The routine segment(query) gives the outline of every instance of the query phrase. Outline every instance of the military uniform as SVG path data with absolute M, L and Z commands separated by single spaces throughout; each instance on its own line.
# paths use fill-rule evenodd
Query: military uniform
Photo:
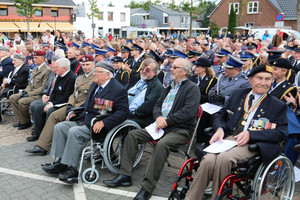
M 66 116 L 67 106 L 64 106 L 58 110 L 53 112 L 49 117 L 45 125 L 37 142 L 37 145 L 48 151 L 50 150 L 52 142 L 54 128 L 55 124 L 65 120 L 67 115 Z M 73 107 L 78 107 L 82 105 L 83 105 L 89 91 L 90 87 L 93 82 L 93 75 L 92 73 L 87 77 L 85 77 L 85 74 L 78 76 L 75 82 L 74 90 L 73 94 L 69 97 L 68 104 L 69 105 Z
M 252 59 L 253 63 L 253 67 L 257 66 L 261 64 L 262 60 L 260 57 L 256 56 L 255 55 Z
M 271 87 L 270 91 L 269 92 L 270 95 L 274 96 L 283 101 L 286 102 L 284 98 L 285 95 L 289 96 L 288 95 L 288 93 L 291 93 L 293 97 L 296 97 L 298 92 L 297 87 L 292 85 L 289 81 L 285 80 L 284 82 L 280 83 L 281 84 L 275 87 Z
M 130 76 L 128 71 L 124 70 L 121 68 L 115 71 L 115 73 L 114 78 L 120 82 L 124 87 L 128 85 L 127 84 L 129 83 L 129 76 Z
M 44 88 L 49 75 L 51 72 L 50 68 L 48 67 L 46 63 L 44 63 L 39 70 L 38 67 L 34 68 L 34 69 L 31 75 L 31 78 L 28 85 L 25 89 L 24 91 L 27 92 L 28 96 L 29 97 L 25 97 L 21 98 L 21 94 L 20 93 L 12 95 L 9 99 L 12 105 L 13 111 L 15 115 L 16 120 L 20 122 L 22 124 L 26 124 L 30 122 L 29 105 L 31 102 L 37 99 L 41 98 L 41 95 Z
M 217 83 L 217 78 L 212 76 L 207 75 L 202 78 L 204 79 L 202 79 L 196 75 L 194 75 L 190 77 L 190 80 L 197 84 L 200 90 L 201 96 L 200 104 L 202 104 L 208 102 L 208 93 L 213 86 Z M 201 79 L 199 82 L 199 78 Z
M 220 65 L 213 65 L 212 68 L 213 69 L 215 73 L 215 77 L 218 77 L 224 73 L 224 67 Z
M 143 59 L 141 56 L 136 62 L 135 59 L 130 60 L 129 65 L 130 69 L 132 70 L 130 74 L 130 79 L 128 88 L 130 88 L 137 83 L 138 80 L 140 80 L 140 70 L 142 67 L 143 63 Z

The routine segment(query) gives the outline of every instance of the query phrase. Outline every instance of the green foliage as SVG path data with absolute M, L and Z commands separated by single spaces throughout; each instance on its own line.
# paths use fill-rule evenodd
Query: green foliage
M 88 0 L 90 4 L 90 10 L 91 12 L 86 14 L 89 19 L 93 18 L 94 17 L 98 17 L 99 13 L 99 8 L 97 6 L 97 0 Z
M 29 22 L 30 17 L 31 19 L 32 17 L 36 11 L 40 10 L 40 9 L 33 6 L 33 4 L 39 4 L 41 2 L 45 2 L 49 0 L 10 0 L 16 3 L 14 3 L 14 4 L 17 9 L 17 13 L 26 17 Z
M 237 25 L 237 21 L 236 12 L 234 10 L 233 4 L 232 4 L 229 17 L 228 24 L 228 31 L 230 31 L 233 35 L 235 32 L 235 28 Z
M 154 0 L 156 1 L 149 0 L 145 0 L 140 2 L 136 2 L 133 0 L 131 0 L 130 4 L 125 6 L 126 7 L 130 7 L 131 9 L 136 8 L 142 8 L 146 11 L 149 11 L 150 10 L 150 6 L 153 5 L 159 5 L 161 4 L 161 0 Z
M 184 0 L 178 4 L 177 2 L 176 4 L 174 0 L 172 0 L 172 2 L 168 4 L 168 8 L 169 8 L 175 11 L 181 12 L 185 12 L 192 13 L 195 18 L 197 18 L 196 14 L 197 15 L 199 15 L 205 12 L 206 7 L 208 3 L 207 1 L 203 0 L 194 0 L 188 1 Z
M 218 35 L 219 28 L 215 22 L 210 22 L 211 33 L 213 34 L 211 34 L 212 38 L 216 38 Z
M 113 3 L 111 1 L 108 6 L 110 7 L 114 7 Z
M 202 26 L 204 27 L 208 27 L 210 23 L 209 18 L 209 16 L 215 8 L 216 6 L 215 2 L 208 1 L 206 7 L 204 14 L 204 17 Z

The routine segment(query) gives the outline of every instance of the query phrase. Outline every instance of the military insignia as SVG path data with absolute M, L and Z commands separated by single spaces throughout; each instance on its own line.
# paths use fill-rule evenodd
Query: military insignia
M 287 85 L 283 85 L 283 88 L 287 87 L 285 86 Z
M 268 65 L 266 65 L 266 71 L 272 73 L 273 73 L 273 67 L 272 67 Z
M 257 115 L 257 117 L 260 117 L 260 115 Z
M 102 114 L 106 114 L 107 112 L 108 110 L 109 112 L 112 111 L 113 103 L 113 101 L 104 99 L 102 98 L 95 98 L 95 103 L 94 108 L 99 110 L 99 113 Z
M 84 93 L 88 93 L 88 91 L 86 90 L 84 90 Z
M 85 62 L 86 60 L 85 56 L 84 58 L 83 56 L 82 61 Z
M 241 109 L 241 107 L 239 107 L 238 110 L 239 112 Z
M 238 80 L 237 76 L 235 79 L 236 80 Z

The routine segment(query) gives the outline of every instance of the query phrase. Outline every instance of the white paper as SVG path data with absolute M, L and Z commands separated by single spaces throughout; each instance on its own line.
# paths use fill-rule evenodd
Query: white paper
M 153 123 L 146 127 L 145 128 L 149 134 L 150 134 L 153 139 L 153 140 L 157 140 L 161 138 L 163 136 L 164 132 L 162 129 L 159 129 L 159 132 L 156 132 L 155 128 L 156 126 L 156 122 Z
M 55 104 L 54 107 L 59 108 L 66 105 L 68 103 L 63 103 L 59 104 Z
M 219 111 L 222 107 L 220 106 L 218 106 L 214 104 L 208 103 L 203 103 L 205 104 L 201 104 L 201 106 L 203 110 L 204 111 L 210 114 L 210 115 L 214 114 Z
M 300 169 L 295 166 L 294 166 L 295 180 L 295 182 L 299 182 L 300 180 Z
M 236 141 L 228 140 L 223 140 L 222 142 L 218 141 L 215 142 L 204 149 L 203 151 L 210 153 L 219 153 L 224 152 L 232 148 L 237 145 L 237 142 Z

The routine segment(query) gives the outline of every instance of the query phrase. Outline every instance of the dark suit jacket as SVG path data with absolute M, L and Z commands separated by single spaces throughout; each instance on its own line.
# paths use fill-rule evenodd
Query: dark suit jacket
M 0 62 L 0 67 L 2 67 L 2 71 L 0 71 L 0 81 L 1 83 L 4 77 L 8 77 L 8 75 L 14 68 L 14 64 L 13 66 L 12 59 L 9 57 L 6 58 Z
M 29 67 L 28 69 L 27 65 L 22 65 L 20 69 L 12 76 L 14 77 L 8 77 L 12 79 L 11 80 L 10 84 L 6 85 L 6 88 L 11 89 L 16 85 L 19 89 L 25 89 L 28 83 Z M 12 73 L 15 71 L 13 70 L 11 73 Z
M 129 72 L 126 72 L 128 71 L 122 69 L 121 67 L 119 70 L 115 70 L 117 71 L 115 76 L 113 77 L 117 80 L 125 87 L 128 85 L 129 81 Z
M 134 63 L 134 58 L 131 59 L 128 64 L 129 64 L 129 65 L 132 70 L 130 74 L 130 80 L 128 89 L 129 88 L 130 88 L 136 84 L 140 79 L 140 70 L 142 66 L 141 66 L 143 61 L 143 57 L 140 57 L 137 62 Z
M 102 120 L 105 126 L 105 130 L 108 131 L 114 127 L 121 123 L 127 119 L 129 115 L 129 110 L 127 92 L 123 86 L 116 80 L 113 77 L 103 90 L 97 95 L 96 94 L 96 98 L 100 98 L 113 101 L 113 104 L 112 111 L 107 113 L 112 114 L 102 119 Z M 89 108 L 89 105 L 90 101 L 94 101 L 95 96 L 94 98 L 95 89 L 99 86 L 95 83 L 93 83 L 91 87 L 88 95 L 86 100 L 84 104 L 84 110 L 83 114 L 85 117 L 85 124 L 89 127 L 90 127 L 90 123 L 93 118 L 97 115 L 99 115 L 99 110 L 94 108 L 94 106 L 91 107 L 93 108 Z M 89 113 L 88 111 L 89 109 L 93 110 Z
M 217 83 L 217 78 L 210 76 L 206 75 L 201 81 L 199 85 L 198 86 L 200 90 L 201 96 L 200 104 L 202 104 L 208 102 L 208 93 L 213 86 Z M 198 82 L 198 76 L 196 75 L 194 75 L 190 77 L 190 80 L 197 84 Z
M 285 80 L 285 81 L 275 88 L 270 94 L 270 95 L 274 96 L 279 99 L 285 102 L 286 102 L 283 96 L 283 95 L 287 95 L 287 97 L 289 92 L 291 93 L 293 97 L 296 97 L 298 91 L 296 87 L 292 85 L 289 81 Z
M 63 77 L 57 77 L 52 93 L 51 93 L 49 101 L 53 103 L 53 105 L 64 103 L 68 102 L 69 96 L 73 93 L 74 89 L 74 84 L 76 79 L 76 75 L 71 71 L 70 71 Z M 49 96 L 49 92 L 47 95 Z
M 279 143 L 285 139 L 287 131 L 287 118 L 286 114 L 287 110 L 287 106 L 282 102 L 276 98 L 270 95 L 268 95 L 262 102 L 254 114 L 253 119 L 265 118 L 269 119 L 269 122 L 277 124 L 275 129 L 261 130 L 253 131 L 255 130 L 249 130 L 250 135 L 250 139 L 249 143 L 254 143 L 258 144 L 262 158 L 262 161 L 266 164 L 270 162 L 279 155 L 282 151 Z M 213 117 L 213 127 L 215 131 L 219 128 L 223 128 L 226 137 L 232 134 L 236 127 L 238 122 L 242 116 L 243 112 L 243 107 L 246 96 L 252 89 L 237 89 L 230 98 L 222 109 L 217 113 Z

